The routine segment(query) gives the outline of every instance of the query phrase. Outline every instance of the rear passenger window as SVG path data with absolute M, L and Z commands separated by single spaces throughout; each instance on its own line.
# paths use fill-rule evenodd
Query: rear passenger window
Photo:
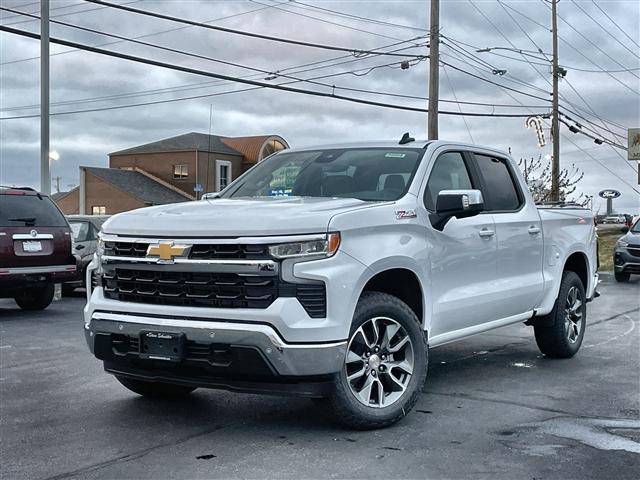
M 437 157 L 428 180 L 424 201 L 428 210 L 435 211 L 436 201 L 439 192 L 443 190 L 472 189 L 472 184 L 462 154 L 458 152 L 447 152 Z
M 518 210 L 522 202 L 506 159 L 482 155 L 474 154 L 481 175 L 483 179 L 483 196 L 485 204 L 487 210 L 496 211 L 511 211 Z

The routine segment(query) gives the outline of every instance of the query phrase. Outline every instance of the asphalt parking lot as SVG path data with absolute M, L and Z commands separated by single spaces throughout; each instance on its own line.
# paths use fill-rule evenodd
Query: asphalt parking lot
M 617 284 L 606 274 L 599 289 L 603 295 L 588 306 L 588 326 L 581 352 L 571 360 L 548 360 L 539 354 L 530 327 L 515 325 L 432 350 L 426 388 L 414 411 L 400 423 L 383 431 L 353 432 L 337 426 L 322 401 L 237 394 L 202 389 L 183 400 L 147 400 L 129 392 L 103 371 L 100 363 L 87 352 L 82 329 L 82 296 L 61 299 L 44 312 L 30 313 L 20 311 L 11 300 L 0 300 L 0 477 L 4 479 L 123 478 L 399 478 L 563 478 L 638 478 L 640 459 L 640 277 L 627 284 Z

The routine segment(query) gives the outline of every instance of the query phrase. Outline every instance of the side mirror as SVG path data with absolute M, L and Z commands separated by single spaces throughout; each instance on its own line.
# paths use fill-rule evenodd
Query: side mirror
M 621 230 L 623 234 L 624 232 L 625 234 L 629 232 L 629 227 L 625 226 L 624 228 L 623 226 Z
M 453 217 L 460 218 L 470 217 L 476 215 L 484 210 L 484 204 L 482 194 L 479 190 L 470 190 L 444 190 L 439 192 L 436 201 L 436 212 L 431 215 L 432 224 L 436 229 L 441 231 L 449 220 Z

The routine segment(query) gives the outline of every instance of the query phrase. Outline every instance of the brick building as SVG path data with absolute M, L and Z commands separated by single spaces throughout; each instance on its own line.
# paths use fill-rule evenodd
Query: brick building
M 275 135 L 240 137 L 223 137 L 192 132 L 182 135 L 126 149 L 109 154 L 109 168 L 80 167 L 80 186 L 70 191 L 56 194 L 54 200 L 65 214 L 92 214 L 109 215 L 146 206 L 195 200 L 204 192 L 213 192 L 221 190 L 236 177 L 270 154 L 289 147 L 282 137 Z

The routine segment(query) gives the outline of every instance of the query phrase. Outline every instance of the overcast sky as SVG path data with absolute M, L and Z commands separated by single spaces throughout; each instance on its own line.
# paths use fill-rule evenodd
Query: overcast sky
M 346 141 L 399 139 L 406 130 L 418 138 L 426 138 L 426 114 L 354 104 L 337 100 L 264 89 L 154 105 L 51 116 L 51 146 L 61 157 L 52 167 L 52 176 L 59 176 L 62 191 L 79 182 L 78 165 L 107 166 L 109 152 L 192 131 L 207 133 L 211 104 L 213 108 L 213 134 L 232 136 L 279 133 L 294 147 Z M 492 53 L 475 53 L 475 47 L 513 47 L 533 51 L 551 52 L 550 11 L 545 0 L 512 1 L 441 1 L 442 60 L 450 64 L 440 71 L 440 99 L 518 106 L 514 107 L 488 107 L 440 102 L 441 111 L 534 113 L 549 112 L 550 74 L 542 53 L 535 58 L 499 49 Z M 317 80 L 337 87 L 335 93 L 424 109 L 426 101 L 345 91 L 339 86 L 421 97 L 428 96 L 428 60 L 401 70 L 398 65 L 369 69 L 403 59 L 389 56 L 354 57 L 344 53 L 261 40 L 174 23 L 83 2 L 51 0 L 52 19 L 127 37 L 147 35 L 143 41 L 272 72 L 323 60 L 316 70 L 289 74 L 304 79 L 346 72 L 356 72 Z M 591 1 L 563 0 L 559 4 L 560 62 L 569 72 L 560 85 L 561 109 L 581 114 L 583 126 L 626 146 L 626 127 L 640 127 L 640 1 L 597 1 L 608 17 Z M 429 24 L 428 2 L 389 1 L 289 2 L 281 0 L 193 1 L 143 1 L 125 2 L 138 8 L 252 32 L 357 49 L 376 49 L 406 41 L 386 50 L 414 47 L 402 52 L 429 54 L 423 37 Z M 157 101 L 232 91 L 246 86 L 51 45 L 51 99 L 53 113 Z M 605 187 L 618 189 L 623 195 L 613 203 L 618 211 L 640 211 L 636 164 L 626 160 L 626 151 L 600 144 L 561 125 L 561 166 L 581 168 L 585 175 L 577 190 L 592 196 Z M 39 42 L 0 31 L 0 117 L 38 115 L 39 98 Z M 440 115 L 440 138 L 478 143 L 512 151 L 514 158 L 546 156 L 551 152 L 549 129 L 545 123 L 546 147 L 539 148 L 535 132 L 525 127 L 525 118 L 495 118 Z M 39 186 L 39 117 L 0 120 L 0 183 Z M 264 80 L 267 75 L 241 68 L 120 41 L 105 48 L 212 72 Z M 98 46 L 116 40 L 52 23 L 51 36 Z M 4 11 L 0 13 L 1 24 L 38 32 L 39 22 Z M 39 15 L 38 2 L 1 0 L 1 6 Z M 379 24 L 329 13 L 314 6 L 387 22 Z M 461 69 L 539 99 L 479 80 L 454 68 Z M 331 92 L 331 87 L 296 82 L 295 87 Z M 113 97 L 82 103 L 54 104 L 98 97 Z M 508 70 L 503 76 L 491 74 L 492 69 Z M 279 77 L 268 82 L 279 83 L 293 80 Z M 594 204 L 604 212 L 604 200 Z

